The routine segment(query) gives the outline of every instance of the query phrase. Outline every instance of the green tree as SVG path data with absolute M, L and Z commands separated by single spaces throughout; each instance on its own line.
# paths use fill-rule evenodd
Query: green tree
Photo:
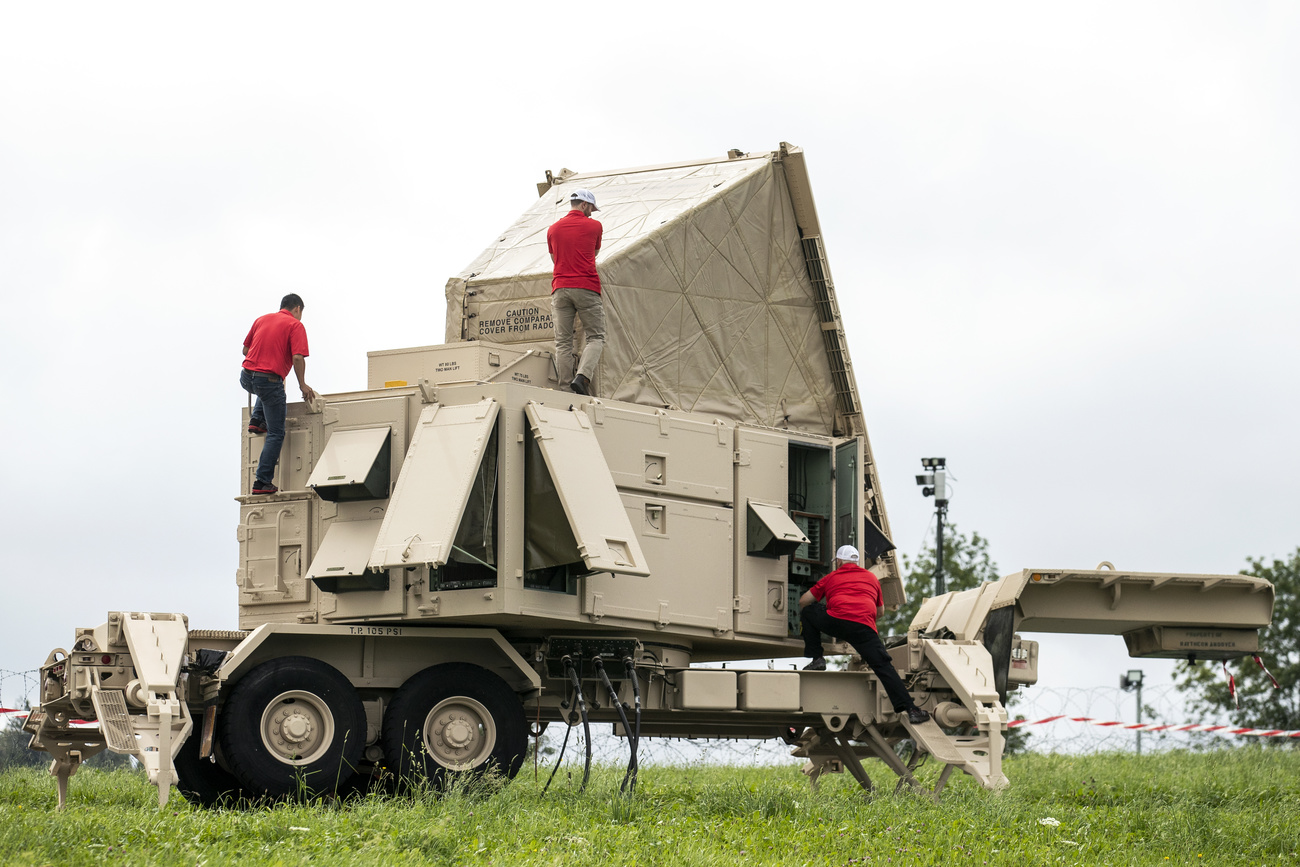
M 0 731 L 0 771 L 20 767 L 46 767 L 49 763 L 49 757 L 46 753 L 29 750 L 27 746 L 31 736 L 21 730 L 22 720 L 16 717 L 9 717 Z M 28 705 L 23 709 L 29 709 Z
M 1260 631 L 1261 659 L 1280 685 L 1276 690 L 1268 676 L 1251 657 L 1228 662 L 1228 668 L 1235 678 L 1240 708 L 1236 706 L 1220 664 L 1212 662 L 1181 663 L 1175 671 L 1175 685 L 1179 690 L 1190 694 L 1189 707 L 1194 712 L 1208 714 L 1226 711 L 1234 725 L 1289 730 L 1300 730 L 1300 561 L 1300 547 L 1285 560 L 1275 559 L 1270 563 L 1263 558 L 1247 558 L 1248 567 L 1240 573 L 1266 579 L 1275 586 L 1275 599 L 1271 624 Z M 1295 739 L 1285 739 L 1294 746 Z
M 997 580 L 1001 577 L 988 552 L 988 540 L 977 532 L 972 532 L 969 537 L 958 531 L 956 523 L 945 528 L 944 549 L 944 573 L 948 591 L 972 589 L 985 582 Z M 878 630 L 881 635 L 904 634 L 924 599 L 934 595 L 935 547 L 931 547 L 914 558 L 903 553 L 900 559 L 908 601 L 896 611 L 885 611 L 878 624 Z

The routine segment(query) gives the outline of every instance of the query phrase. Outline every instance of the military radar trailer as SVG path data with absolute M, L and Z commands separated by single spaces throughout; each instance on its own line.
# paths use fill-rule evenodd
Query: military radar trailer
M 69 778 L 85 758 L 104 748 L 139 757 L 165 804 L 171 785 L 202 804 L 361 788 L 381 773 L 440 782 L 448 772 L 517 771 L 538 726 L 609 723 L 637 749 L 639 737 L 783 738 L 805 759 L 809 777 L 845 768 L 870 789 L 862 758 L 876 758 L 912 787 L 916 760 L 930 754 L 943 768 L 934 795 L 958 769 L 989 789 L 1008 784 L 1001 770 L 1007 693 L 1037 680 L 1037 644 L 1019 631 L 1123 634 L 1133 655 L 1226 658 L 1251 652 L 1271 615 L 1273 587 L 1256 578 L 1059 569 L 1027 569 L 981 587 L 926 600 L 906 634 L 890 642 L 894 664 L 932 721 L 917 726 L 895 712 L 869 669 L 819 672 L 709 667 L 704 663 L 799 656 L 797 598 L 830 569 L 836 547 L 852 543 L 873 563 L 891 609 L 906 600 L 802 150 L 784 143 L 776 151 L 592 174 L 548 173 L 537 200 L 447 287 L 446 344 L 368 353 L 367 389 L 291 405 L 273 496 L 250 494 L 262 437 L 242 438 L 237 631 L 195 630 L 182 613 L 112 612 L 99 627 L 77 630 L 71 649 L 51 652 L 42 671 L 41 705 L 28 719 L 32 748 L 49 751 L 63 805 Z M 555 380 L 545 228 L 567 210 L 569 189 L 594 190 L 606 229 L 600 264 L 608 324 L 606 350 L 590 396 L 574 395 Z M 911 763 L 901 761 L 892 747 L 904 737 L 918 744 Z

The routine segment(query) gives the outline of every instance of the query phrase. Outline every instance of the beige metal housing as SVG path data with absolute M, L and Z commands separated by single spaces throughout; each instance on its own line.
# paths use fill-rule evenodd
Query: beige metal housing
M 490 625 L 524 637 L 555 628 L 616 632 L 690 646 L 697 661 L 790 655 L 798 645 L 791 637 L 790 595 L 829 570 L 831 555 L 838 544 L 863 545 L 863 440 L 776 431 L 677 410 L 645 407 L 513 384 L 405 386 L 329 397 L 319 414 L 294 404 L 276 496 L 241 496 L 240 628 L 250 629 L 265 623 L 404 623 Z M 249 489 L 259 438 L 246 444 L 245 492 Z M 358 481 L 372 475 L 384 478 L 383 496 L 373 496 Z M 791 478 L 808 487 L 794 492 L 804 510 L 791 509 Z M 881 567 L 881 578 L 901 597 L 897 577 Z M 789 515 L 792 511 L 815 536 L 811 540 Z M 482 355 L 495 350 L 471 344 Z

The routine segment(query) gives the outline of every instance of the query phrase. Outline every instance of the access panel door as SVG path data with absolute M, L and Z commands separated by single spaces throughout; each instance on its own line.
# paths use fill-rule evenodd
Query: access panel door
M 864 563 L 868 563 L 887 554 L 895 548 L 894 544 L 872 519 L 866 506 L 866 494 L 864 484 L 865 441 L 861 438 L 854 438 L 837 444 L 835 462 L 835 525 L 834 546 L 851 545 L 859 550 Z M 892 610 L 907 600 L 900 576 L 891 567 L 892 560 L 878 563 L 872 569 L 879 579 L 882 587 L 883 604 Z
M 496 400 L 486 399 L 476 404 L 453 406 L 429 405 L 422 412 L 368 562 L 369 569 L 384 569 L 420 565 L 438 567 L 447 563 L 499 410 Z
M 650 575 L 645 557 L 627 515 L 588 417 L 584 412 L 560 410 L 529 401 L 525 409 L 531 432 L 540 449 L 585 565 L 591 571 L 644 577 Z
M 305 575 L 307 565 L 305 559 L 309 550 L 309 501 L 304 498 L 275 500 L 241 507 L 241 521 L 236 533 L 239 543 L 240 567 L 237 572 L 240 606 L 272 605 L 289 602 L 306 603 L 310 597 L 309 582 Z
M 738 636 L 785 637 L 788 633 L 788 573 L 790 556 L 787 545 L 808 538 L 788 524 L 788 437 L 775 432 L 738 427 L 736 434 L 735 490 L 736 494 L 734 546 L 735 572 L 735 630 Z
M 732 509 L 717 504 L 651 497 L 625 491 L 621 496 L 624 512 L 636 530 L 654 579 L 631 582 L 617 575 L 597 574 L 588 576 L 583 583 L 582 613 L 598 622 L 607 618 L 645 622 L 668 636 L 686 627 L 696 634 L 702 629 L 718 637 L 732 631 L 733 606 L 731 580 Z

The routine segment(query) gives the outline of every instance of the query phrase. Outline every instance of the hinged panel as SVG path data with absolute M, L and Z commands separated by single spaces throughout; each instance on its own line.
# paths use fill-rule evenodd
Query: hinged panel
M 736 502 L 743 504 L 736 512 L 735 544 L 734 548 L 735 576 L 734 596 L 765 601 L 750 606 L 748 611 L 735 611 L 735 633 L 780 638 L 788 636 L 787 589 L 789 563 L 786 557 L 755 556 L 748 553 L 747 527 L 750 517 L 747 501 L 788 505 L 788 437 L 776 432 L 742 428 L 736 430 L 734 451 L 745 458 L 734 466 Z
M 286 435 L 273 479 L 280 490 L 287 491 L 306 491 L 307 481 L 315 454 L 313 432 L 308 424 L 295 419 L 287 423 Z
M 584 412 L 549 408 L 530 401 L 526 407 L 527 417 L 555 486 L 584 562 L 588 569 L 627 575 L 649 576 L 646 561 L 612 478 L 590 420 Z
M 379 427 L 351 430 L 335 430 L 330 434 L 322 454 L 306 484 L 325 499 L 387 498 L 390 475 L 389 456 L 390 426 Z
M 387 426 L 391 429 L 390 452 L 390 478 L 396 478 L 406 454 L 408 446 L 408 414 L 410 405 L 406 396 L 389 395 L 382 397 L 372 397 L 327 403 L 325 411 L 323 434 L 327 437 L 334 431 Z
M 373 570 L 421 564 L 440 566 L 446 563 L 499 409 L 497 401 L 486 399 L 476 404 L 456 406 L 430 405 L 422 411 L 368 564 Z
M 336 579 L 349 578 L 364 579 L 368 576 L 383 573 L 368 573 L 367 564 L 382 524 L 382 517 L 370 520 L 356 521 L 336 521 L 331 524 L 307 572 L 307 576 L 324 589 L 334 592 L 341 586 L 356 589 L 360 586 L 357 581 L 340 583 Z M 384 587 L 388 586 L 384 575 Z
M 607 617 L 648 622 L 662 628 L 666 626 L 719 630 L 718 609 L 727 611 L 725 628 L 730 628 L 734 600 L 727 577 L 731 568 L 732 510 L 721 505 L 673 500 L 657 500 L 637 494 L 623 492 L 621 509 L 631 522 L 642 521 L 640 542 L 654 580 L 630 582 L 615 576 L 596 574 L 583 579 L 585 595 L 603 594 L 603 610 Z M 643 521 L 649 507 L 658 509 L 660 531 Z M 592 613 L 589 601 L 583 613 Z
M 315 447 L 319 429 L 317 416 L 299 417 L 289 416 L 286 420 L 286 435 L 271 481 L 282 491 L 306 491 L 306 482 L 315 458 Z M 242 465 L 240 494 L 247 497 L 250 493 L 256 478 L 256 471 L 265 441 L 265 435 L 248 434 L 242 437 L 241 449 Z M 244 418 L 247 425 L 248 410 L 244 410 Z M 291 408 L 302 406 L 298 404 L 290 404 Z
M 747 518 L 747 553 L 751 554 L 761 552 L 769 555 L 780 556 L 793 553 L 800 545 L 808 544 L 810 540 L 799 528 L 782 507 L 749 499 L 747 505 L 751 514 Z
M 237 571 L 240 606 L 291 602 L 306 602 L 309 597 L 309 584 L 305 575 L 305 559 L 309 550 L 308 528 L 309 502 L 304 499 L 270 501 L 265 504 L 241 506 L 241 522 L 238 529 L 240 567 Z
M 732 466 L 731 429 L 716 423 L 676 417 L 664 411 L 644 411 L 592 404 L 587 404 L 596 437 L 603 445 L 611 476 L 618 487 L 727 503 L 732 499 Z M 601 409 L 597 423 L 596 409 Z

